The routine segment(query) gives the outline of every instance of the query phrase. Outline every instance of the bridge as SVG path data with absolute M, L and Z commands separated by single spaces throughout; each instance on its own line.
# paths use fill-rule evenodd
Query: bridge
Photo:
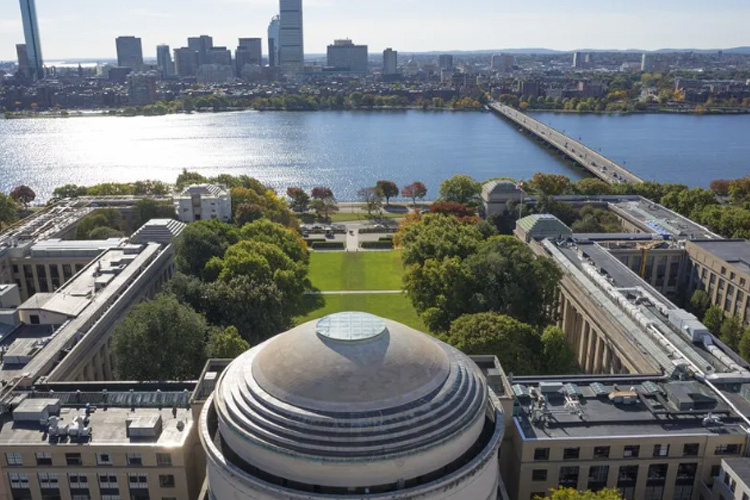
M 628 170 L 598 152 L 533 118 L 508 106 L 497 103 L 490 103 L 489 106 L 492 110 L 555 149 L 577 163 L 596 177 L 610 184 L 626 183 L 635 184 L 643 182 L 643 180 Z

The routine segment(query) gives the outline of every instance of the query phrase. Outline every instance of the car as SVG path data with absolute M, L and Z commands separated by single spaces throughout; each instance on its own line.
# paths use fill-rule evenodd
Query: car
M 306 230 L 302 232 L 302 237 L 304 238 L 308 238 L 309 236 L 309 231 Z

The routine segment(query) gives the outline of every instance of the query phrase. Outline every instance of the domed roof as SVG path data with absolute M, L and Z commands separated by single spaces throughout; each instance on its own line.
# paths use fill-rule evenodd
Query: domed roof
M 298 329 L 276 336 L 255 357 L 252 366 L 252 375 L 263 390 L 285 403 L 310 410 L 325 411 L 369 411 L 389 408 L 421 399 L 444 383 L 450 372 L 450 362 L 446 353 L 433 339 L 424 335 L 403 335 L 400 331 L 391 332 L 380 318 L 365 313 L 343 313 L 322 319 L 317 323 L 315 334 L 311 335 L 308 329 Z

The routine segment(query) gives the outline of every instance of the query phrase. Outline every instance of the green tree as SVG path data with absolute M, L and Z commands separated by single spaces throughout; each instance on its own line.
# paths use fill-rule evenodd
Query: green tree
M 81 240 L 93 239 L 91 233 L 98 228 L 104 227 L 115 231 L 121 234 L 124 234 L 126 224 L 122 215 L 118 210 L 111 208 L 99 209 L 84 217 L 80 220 L 76 229 L 76 239 Z M 104 233 L 99 232 L 100 235 Z
M 207 178 L 199 173 L 195 172 L 188 171 L 187 169 L 183 169 L 182 173 L 177 177 L 176 181 L 176 185 L 177 189 L 181 190 L 191 185 L 198 184 L 203 184 L 208 182 Z
M 577 182 L 574 187 L 575 191 L 580 194 L 590 196 L 606 195 L 611 194 L 612 190 L 610 185 L 603 181 L 597 178 L 587 178 Z
M 709 296 L 706 291 L 702 290 L 696 290 L 691 298 L 690 302 L 691 308 L 695 314 L 699 317 L 703 317 L 708 309 L 711 305 L 711 300 Z
M 131 228 L 134 230 L 142 226 L 149 221 L 155 219 L 174 219 L 176 216 L 175 207 L 169 202 L 158 201 L 150 198 L 145 198 L 137 201 L 134 206 L 132 211 Z
M 234 222 L 238 227 L 242 227 L 245 225 L 261 219 L 264 217 L 264 211 L 262 206 L 252 203 L 243 203 L 236 207 L 234 215 Z
M 184 380 L 193 379 L 199 375 L 205 360 L 204 355 L 205 338 L 208 327 L 204 318 L 190 307 L 179 303 L 173 295 L 160 294 L 152 301 L 142 303 L 134 307 L 114 330 L 112 336 L 116 369 L 119 379 L 145 381 Z
M 723 342 L 733 350 L 738 351 L 740 342 L 744 332 L 742 320 L 737 314 L 724 320 L 720 328 L 720 340 Z
M 299 235 L 297 231 L 291 229 L 264 219 L 253 222 L 242 227 L 240 231 L 240 236 L 242 240 L 249 240 L 262 242 L 272 244 L 277 246 L 293 261 L 307 264 L 309 260 L 309 254 L 306 243 Z
M 570 375 L 577 374 L 581 372 L 577 359 L 576 353 L 574 349 L 567 340 L 566 336 L 562 329 L 556 326 L 550 326 L 545 329 L 542 335 L 544 373 L 550 375 Z
M 467 175 L 460 174 L 452 177 L 442 182 L 440 186 L 440 197 L 445 201 L 455 202 L 465 204 L 474 201 L 481 191 L 481 184 Z
M 16 221 L 18 217 L 18 204 L 10 197 L 1 192 L 0 193 L 0 229 L 2 229 L 4 225 L 9 225 Z
M 398 196 L 399 190 L 395 182 L 386 180 L 379 180 L 376 184 L 376 188 L 382 197 L 386 199 L 386 204 L 389 205 L 390 203 L 390 198 Z
M 707 327 L 709 331 L 715 335 L 719 335 L 721 327 L 725 317 L 723 309 L 719 306 L 714 306 L 709 307 L 706 312 L 703 319 L 703 324 Z
M 466 354 L 473 355 L 493 355 L 497 356 L 506 372 L 521 375 L 538 373 L 540 367 L 538 362 L 540 347 L 540 339 L 533 328 L 510 317 L 494 313 L 465 314 L 452 322 L 446 341 Z
M 442 260 L 447 257 L 458 257 L 462 259 L 474 253 L 484 238 L 476 225 L 466 221 L 460 221 L 454 217 L 443 214 L 427 214 L 402 226 L 395 238 L 397 244 L 403 248 L 402 259 L 405 265 L 423 264 L 430 259 Z
M 401 196 L 405 198 L 412 199 L 414 205 L 416 205 L 416 199 L 423 199 L 427 194 L 427 189 L 424 183 L 418 181 L 413 183 L 406 186 L 402 189 Z
M 530 183 L 531 187 L 540 193 L 551 196 L 572 193 L 572 185 L 569 178 L 563 175 L 555 174 L 535 173 Z
M 229 246 L 240 240 L 237 229 L 232 226 L 216 220 L 197 221 L 187 226 L 176 242 L 176 253 L 175 260 L 178 268 L 181 272 L 198 277 L 202 277 L 207 263 L 214 257 L 223 257 Z
M 615 489 L 605 489 L 594 492 L 592 491 L 578 491 L 572 488 L 565 488 L 561 487 L 556 490 L 550 490 L 551 495 L 549 497 L 537 496 L 533 500 L 623 500 L 623 498 L 619 491 Z
M 326 199 L 335 199 L 333 191 L 327 187 L 314 187 L 311 194 L 313 199 L 323 200 Z
M 169 185 L 161 181 L 149 180 L 144 181 L 137 181 L 133 184 L 134 194 L 140 196 L 165 196 L 170 194 L 171 190 Z
M 233 359 L 250 349 L 250 345 L 241 337 L 238 330 L 234 326 L 230 326 L 224 329 L 217 329 L 210 335 L 207 347 L 207 357 L 212 358 L 229 359 Z
M 298 187 L 289 187 L 287 190 L 287 195 L 291 201 L 291 207 L 293 211 L 299 212 L 303 212 L 307 211 L 310 201 L 310 197 L 302 188 Z
M 110 227 L 105 226 L 101 226 L 93 229 L 88 233 L 87 239 L 92 240 L 106 240 L 112 238 L 122 238 L 124 235 L 123 231 L 118 230 Z
M 87 188 L 85 186 L 81 186 L 73 184 L 68 184 L 56 188 L 53 192 L 53 201 L 58 201 L 64 199 L 72 198 L 76 198 L 86 196 L 87 192 Z
M 739 353 L 746 361 L 750 360 L 750 328 L 745 330 L 739 343 Z
M 311 202 L 310 206 L 314 211 L 317 217 L 322 220 L 327 221 L 329 220 L 331 215 L 339 210 L 334 198 L 325 198 L 321 199 L 315 199 Z
M 382 207 L 382 201 L 383 197 L 381 191 L 376 187 L 359 189 L 358 198 L 363 202 L 369 216 L 371 216 L 375 213 L 379 213 Z
M 36 193 L 29 187 L 25 185 L 20 185 L 22 186 L 18 186 L 11 191 L 10 196 L 14 201 L 23 205 L 24 209 L 26 209 L 30 203 L 36 199 Z

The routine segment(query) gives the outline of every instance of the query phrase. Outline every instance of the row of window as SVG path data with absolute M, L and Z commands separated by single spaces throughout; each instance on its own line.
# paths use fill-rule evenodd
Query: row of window
M 37 476 L 41 489 L 59 489 L 59 475 L 56 473 L 38 473 Z M 12 489 L 29 489 L 29 475 L 25 473 L 8 473 L 8 479 Z M 128 473 L 128 485 L 130 489 L 141 489 L 148 488 L 148 478 L 147 474 L 132 473 Z M 89 485 L 88 478 L 85 474 L 74 474 L 68 474 L 68 479 L 71 490 L 75 490 L 88 489 Z M 100 489 L 114 489 L 118 488 L 118 476 L 109 474 L 97 474 L 97 478 Z M 175 488 L 175 479 L 174 475 L 168 474 L 158 476 L 159 486 L 162 488 Z
M 741 454 L 742 448 L 742 444 L 721 444 L 716 447 L 714 451 L 714 455 L 737 455 Z M 641 453 L 641 445 L 626 445 L 623 450 L 622 458 L 638 458 Z M 658 444 L 653 446 L 651 457 L 665 457 L 669 456 L 670 444 Z M 610 458 L 611 446 L 598 446 L 593 449 L 593 459 Z M 688 443 L 683 445 L 682 456 L 698 456 L 700 447 L 699 443 Z M 563 460 L 575 460 L 580 458 L 580 447 L 563 448 Z M 536 448 L 534 452 L 534 461 L 548 461 L 550 456 L 550 448 Z
M 54 465 L 51 453 L 47 452 L 36 452 L 35 457 L 37 466 L 50 466 Z M 17 452 L 6 452 L 6 462 L 8 466 L 23 466 L 23 458 L 21 454 Z M 169 467 L 173 465 L 171 453 L 156 453 L 157 466 L 162 467 Z M 142 466 L 144 461 L 141 453 L 127 453 L 126 457 L 127 465 Z M 82 466 L 82 457 L 80 453 L 65 453 L 66 465 Z M 114 465 L 113 459 L 111 454 L 107 453 L 97 453 L 96 456 L 97 465 L 104 466 Z

